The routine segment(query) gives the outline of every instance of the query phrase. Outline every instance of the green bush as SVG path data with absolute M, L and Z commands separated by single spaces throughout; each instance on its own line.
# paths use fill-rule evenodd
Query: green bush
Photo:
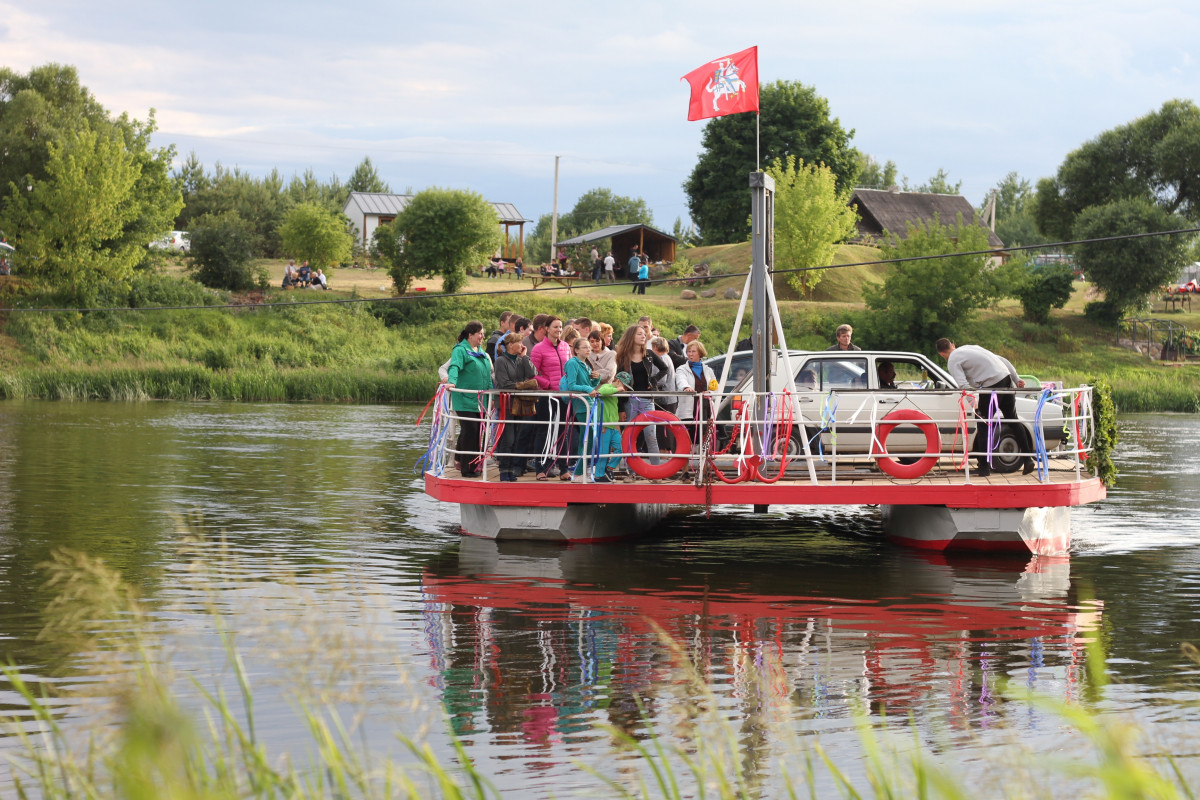
M 190 268 L 196 280 L 208 287 L 233 291 L 243 291 L 255 288 L 265 288 L 267 282 L 265 270 L 253 263 L 254 233 L 249 224 L 233 212 L 224 212 L 219 214 L 205 214 L 193 221 L 189 235 L 191 244 L 190 257 Z
M 1015 288 L 1015 295 L 1021 302 L 1025 318 L 1030 321 L 1043 323 L 1048 322 L 1051 308 L 1063 308 L 1072 295 L 1074 276 L 1072 267 L 1064 264 L 1029 271 L 1027 275 Z

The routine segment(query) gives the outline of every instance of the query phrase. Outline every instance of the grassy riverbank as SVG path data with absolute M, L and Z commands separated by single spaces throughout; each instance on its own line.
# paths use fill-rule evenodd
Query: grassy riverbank
M 462 324 L 478 318 L 490 329 L 501 310 L 512 309 L 531 317 L 539 311 L 604 320 L 620 330 L 648 312 L 663 332 L 673 336 L 690 323 L 699 324 L 710 354 L 725 350 L 738 301 L 723 299 L 724 287 L 741 284 L 742 278 L 717 278 L 715 299 L 680 300 L 678 286 L 653 286 L 645 297 L 631 295 L 627 284 L 576 287 L 575 291 L 528 291 L 529 281 L 470 279 L 467 292 L 516 290 L 511 294 L 441 299 L 436 296 L 334 305 L 312 302 L 361 298 L 352 277 L 382 284 L 386 278 L 381 272 L 342 270 L 349 290 L 275 292 L 267 300 L 285 304 L 269 308 L 197 309 L 170 311 L 107 310 L 93 313 L 0 311 L 0 398 L 144 400 L 149 399 L 376 402 L 426 401 L 436 387 L 436 367 L 444 361 Z M 1018 305 L 1011 300 L 979 315 L 962 341 L 978 342 L 1010 358 L 1022 372 L 1077 383 L 1102 375 L 1110 380 L 1119 410 L 1200 412 L 1200 363 L 1171 364 L 1153 361 L 1114 344 L 1111 334 L 1092 325 L 1081 313 L 1085 298 L 1082 288 L 1048 326 L 1022 322 Z M 873 278 L 873 266 L 830 272 L 815 301 L 780 300 L 790 346 L 803 349 L 823 349 L 845 314 L 863 308 L 857 294 L 862 282 Z M 741 246 L 728 246 L 703 256 L 731 271 L 743 269 Z M 1170 317 L 1200 330 L 1200 311 Z M 845 252 L 840 261 L 866 260 L 863 252 Z M 141 305 L 157 305 L 150 296 Z

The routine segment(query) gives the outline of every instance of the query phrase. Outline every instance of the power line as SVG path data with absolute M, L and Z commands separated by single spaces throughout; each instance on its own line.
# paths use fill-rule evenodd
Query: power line
M 346 305 L 362 303 L 393 303 L 434 299 L 471 298 L 505 295 L 562 291 L 571 291 L 571 286 L 544 286 L 536 288 L 503 289 L 480 292 L 465 292 L 434 294 L 410 294 L 386 298 L 350 298 L 276 303 L 133 307 L 101 307 L 89 308 L 67 307 L 20 307 L 2 308 L 0 312 L 67 312 L 138 311 L 211 310 L 235 309 L 250 310 L 278 308 L 294 308 L 321 305 Z M 1166 231 L 1119 235 L 1032 245 L 1006 247 L 1001 250 L 990 249 L 864 261 L 820 267 L 806 267 L 771 270 L 773 274 L 785 274 L 854 267 L 905 263 L 963 256 L 994 255 L 998 252 L 1031 251 L 1079 245 L 1183 234 L 1200 233 L 1200 227 Z M 685 279 L 689 276 L 673 276 L 641 282 L 648 284 L 672 283 Z M 628 281 L 619 284 L 597 283 L 593 287 L 628 287 Z M 747 272 L 724 273 L 720 277 L 745 277 Z

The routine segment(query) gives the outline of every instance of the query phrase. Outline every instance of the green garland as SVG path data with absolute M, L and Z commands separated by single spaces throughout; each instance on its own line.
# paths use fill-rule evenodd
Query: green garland
M 1091 383 L 1093 389 L 1092 408 L 1094 432 L 1091 452 L 1087 464 L 1090 474 L 1100 478 L 1106 487 L 1114 487 L 1118 472 L 1111 456 L 1118 443 L 1115 406 L 1113 402 L 1111 385 L 1102 378 L 1094 378 Z

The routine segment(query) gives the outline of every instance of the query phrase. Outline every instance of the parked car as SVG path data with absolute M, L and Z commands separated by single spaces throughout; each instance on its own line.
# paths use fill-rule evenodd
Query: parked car
M 186 252 L 190 251 L 190 241 L 188 237 L 188 233 L 184 231 L 172 231 L 161 238 L 150 243 L 150 247 L 154 249 L 168 249 L 182 252 Z
M 961 394 L 946 371 L 921 354 L 905 351 L 852 351 L 788 352 L 796 377 L 797 394 L 793 396 L 795 419 L 802 415 L 806 425 L 795 425 L 788 446 L 789 455 L 803 454 L 803 437 L 811 439 L 820 429 L 823 412 L 830 411 L 836 421 L 836 450 L 841 455 L 863 455 L 871 452 L 871 404 L 874 400 L 876 422 L 892 409 L 905 408 L 917 410 L 937 422 L 943 452 L 950 453 L 950 443 L 958 436 L 957 453 L 962 453 L 962 432 L 959 426 Z M 1021 468 L 1022 454 L 1034 452 L 1033 424 L 1038 402 L 1038 390 L 1017 395 L 1015 404 L 1019 421 L 1002 423 L 994 452 L 993 469 L 1003 474 Z M 923 454 L 928 451 L 924 433 L 915 425 L 899 425 L 887 439 L 888 454 Z M 1047 450 L 1057 449 L 1064 440 L 1062 406 L 1049 401 L 1042 412 L 1042 426 Z M 786 381 L 781 359 L 776 357 L 771 380 L 771 391 L 783 392 Z M 894 389 L 880 386 L 879 367 L 886 361 L 895 369 Z M 733 395 L 726 395 L 717 408 L 717 421 L 731 419 Z M 977 421 L 970 414 L 967 420 L 967 443 L 969 449 Z M 820 440 L 825 452 L 829 452 L 833 443 L 831 433 L 822 431 Z M 747 373 L 733 391 L 751 391 L 751 376 Z M 731 426 L 718 426 L 721 447 L 732 433 Z M 836 408 L 826 405 L 830 391 L 836 391 Z
M 722 393 L 733 387 L 737 386 L 745 376 L 751 373 L 753 366 L 753 351 L 749 350 L 735 351 L 730 358 L 730 367 L 729 376 L 721 389 Z M 712 369 L 713 373 L 719 378 L 724 367 L 725 353 L 704 359 L 704 364 Z M 806 355 L 808 351 L 796 350 L 789 350 L 789 356 L 793 359 Z M 782 361 L 779 356 L 782 351 L 776 347 L 774 353 L 776 366 L 781 365 Z

